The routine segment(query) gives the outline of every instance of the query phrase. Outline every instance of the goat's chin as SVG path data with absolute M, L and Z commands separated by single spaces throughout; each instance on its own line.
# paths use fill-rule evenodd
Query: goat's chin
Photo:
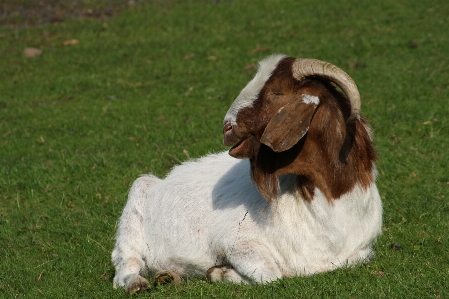
M 247 137 L 236 144 L 230 148 L 229 153 L 232 157 L 242 159 L 247 158 L 251 158 L 253 155 L 253 147 L 251 143 L 251 137 Z

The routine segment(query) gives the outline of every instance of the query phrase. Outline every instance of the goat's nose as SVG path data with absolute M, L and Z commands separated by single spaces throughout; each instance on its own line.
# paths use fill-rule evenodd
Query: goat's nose
M 223 130 L 223 134 L 226 135 L 230 133 L 232 129 L 232 125 L 230 121 L 227 121 L 224 125 Z

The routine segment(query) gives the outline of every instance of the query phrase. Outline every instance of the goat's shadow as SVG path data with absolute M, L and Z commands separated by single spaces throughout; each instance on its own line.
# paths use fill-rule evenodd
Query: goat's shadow
M 249 216 L 251 216 L 267 208 L 268 203 L 261 195 L 251 180 L 250 169 L 250 164 L 248 159 L 244 159 L 239 161 L 226 172 L 218 181 L 212 191 L 212 201 L 213 209 L 219 210 L 236 209 L 242 206 Z

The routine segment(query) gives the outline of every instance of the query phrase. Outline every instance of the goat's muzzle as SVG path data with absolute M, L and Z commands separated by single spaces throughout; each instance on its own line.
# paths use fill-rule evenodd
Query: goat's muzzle
M 235 131 L 230 121 L 228 121 L 224 124 L 223 129 L 224 141 L 224 145 L 229 146 L 235 145 L 237 143 L 242 140 L 235 134 Z

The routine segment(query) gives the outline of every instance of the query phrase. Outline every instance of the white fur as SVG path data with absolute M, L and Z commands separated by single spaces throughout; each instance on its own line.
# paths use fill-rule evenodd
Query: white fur
M 116 268 L 114 286 L 123 286 L 140 274 L 152 274 L 159 270 L 171 270 L 183 276 L 194 277 L 204 277 L 208 269 L 215 265 L 228 265 L 229 271 L 223 271 L 223 281 L 254 283 L 264 283 L 283 277 L 312 274 L 350 265 L 370 259 L 373 254 L 371 246 L 381 231 L 382 212 L 381 201 L 374 182 L 367 190 L 357 186 L 352 190 L 330 204 L 320 190 L 316 189 L 313 201 L 309 202 L 300 198 L 294 190 L 294 176 L 288 175 L 280 178 L 281 197 L 270 203 L 263 199 L 251 181 L 249 161 L 234 159 L 225 152 L 209 155 L 198 160 L 187 162 L 175 168 L 163 181 L 153 176 L 142 176 L 133 183 L 126 206 L 120 219 L 112 261 Z M 213 277 L 220 277 L 220 273 L 214 273 Z
M 225 117 L 224 122 L 230 121 L 233 126 L 236 122 L 236 116 L 238 112 L 243 108 L 252 106 L 253 103 L 257 98 L 261 90 L 266 82 L 270 77 L 273 71 L 276 67 L 280 60 L 287 56 L 280 54 L 275 54 L 277 55 L 272 55 L 259 62 L 259 66 L 258 71 L 255 76 L 243 89 L 233 103 L 229 109 Z
M 303 96 L 302 101 L 307 104 L 314 103 L 312 104 L 318 105 L 320 101 L 319 98 L 320 97 L 305 94 L 301 95 Z

